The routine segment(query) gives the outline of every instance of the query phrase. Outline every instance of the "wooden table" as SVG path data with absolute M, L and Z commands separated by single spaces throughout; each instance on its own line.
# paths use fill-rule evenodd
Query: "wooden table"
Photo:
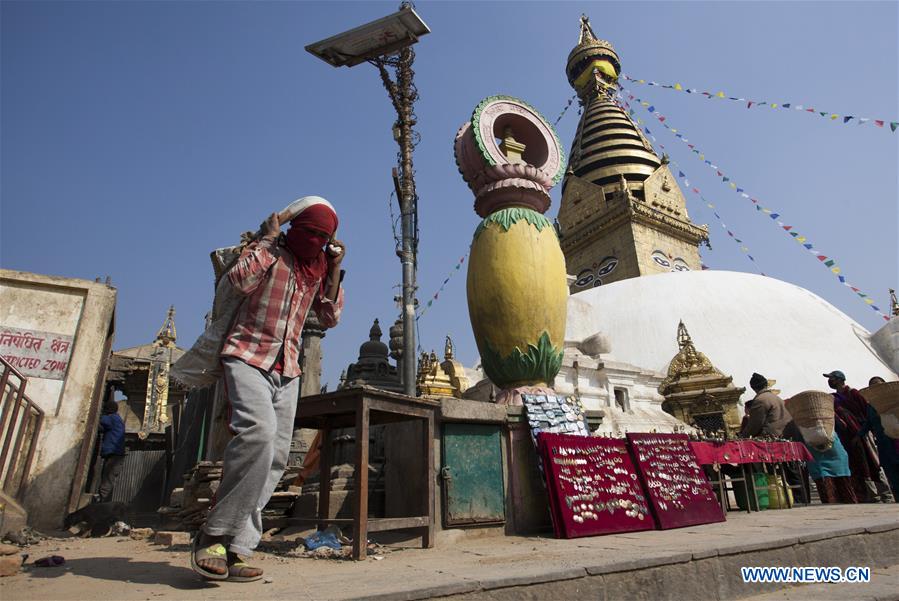
M 328 523 L 351 524 L 353 528 L 353 559 L 360 560 L 366 558 L 366 541 L 369 532 L 409 529 L 422 534 L 422 548 L 432 548 L 434 541 L 434 506 L 435 484 L 434 458 L 435 411 L 440 405 L 437 401 L 415 398 L 366 386 L 340 390 L 335 392 L 300 398 L 294 423 L 297 428 L 313 428 L 321 431 L 320 488 L 317 522 L 320 530 Z M 423 502 L 426 509 L 424 515 L 395 518 L 368 518 L 368 503 L 369 427 L 373 425 L 392 423 L 410 420 L 422 420 L 423 424 L 420 452 L 425 459 L 425 468 L 420 477 L 425 478 Z M 345 428 L 355 426 L 355 452 L 354 471 L 355 487 L 352 519 L 328 519 L 330 505 L 331 431 L 336 428 Z M 296 518 L 291 521 L 304 521 Z

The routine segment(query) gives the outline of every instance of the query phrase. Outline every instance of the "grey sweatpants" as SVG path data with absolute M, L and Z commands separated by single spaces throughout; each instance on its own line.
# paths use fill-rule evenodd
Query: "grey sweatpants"
M 265 372 L 234 358 L 223 358 L 225 384 L 232 411 L 230 425 L 235 435 L 225 448 L 222 480 L 216 494 L 216 501 L 203 529 L 209 535 L 230 537 L 229 550 L 242 555 L 251 555 L 260 540 L 262 532 L 262 510 L 269 500 L 281 477 L 287 464 L 299 388 L 299 378 L 284 378 L 276 372 Z

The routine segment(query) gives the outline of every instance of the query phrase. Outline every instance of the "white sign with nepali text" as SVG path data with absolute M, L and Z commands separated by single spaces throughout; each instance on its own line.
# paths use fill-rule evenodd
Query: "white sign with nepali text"
M 74 337 L 62 334 L 0 326 L 0 355 L 17 370 L 27 377 L 40 378 L 63 381 L 72 352 Z

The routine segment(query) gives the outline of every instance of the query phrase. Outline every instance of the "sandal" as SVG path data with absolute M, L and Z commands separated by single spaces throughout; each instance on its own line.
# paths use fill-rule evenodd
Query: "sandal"
M 259 568 L 248 565 L 239 555 L 228 552 L 228 575 L 227 580 L 235 582 L 251 582 L 261 579 L 263 575 L 263 571 Z M 246 573 L 247 571 L 251 572 L 248 576 Z
M 227 552 L 224 546 L 219 543 L 216 543 L 201 549 L 199 547 L 200 533 L 193 540 L 191 546 L 191 569 L 203 577 L 210 580 L 225 580 L 229 578 L 230 569 L 224 573 L 213 572 L 204 567 L 199 565 L 199 561 L 210 560 L 215 560 L 223 562 L 227 568 Z

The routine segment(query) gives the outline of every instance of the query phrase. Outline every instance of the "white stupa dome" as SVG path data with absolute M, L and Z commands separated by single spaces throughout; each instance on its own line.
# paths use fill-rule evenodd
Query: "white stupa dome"
M 748 387 L 751 374 L 757 372 L 776 381 L 784 399 L 804 390 L 828 390 L 824 372 L 843 370 L 851 387 L 864 388 L 871 376 L 880 376 L 889 381 L 898 379 L 870 344 L 871 334 L 859 324 L 818 296 L 802 288 L 770 277 L 729 271 L 694 271 L 669 273 L 626 279 L 573 295 L 569 300 L 566 340 L 577 341 L 599 332 L 607 336 L 614 359 L 664 373 L 678 350 L 676 335 L 679 321 L 683 320 L 697 348 L 724 374 L 733 376 L 735 385 Z

